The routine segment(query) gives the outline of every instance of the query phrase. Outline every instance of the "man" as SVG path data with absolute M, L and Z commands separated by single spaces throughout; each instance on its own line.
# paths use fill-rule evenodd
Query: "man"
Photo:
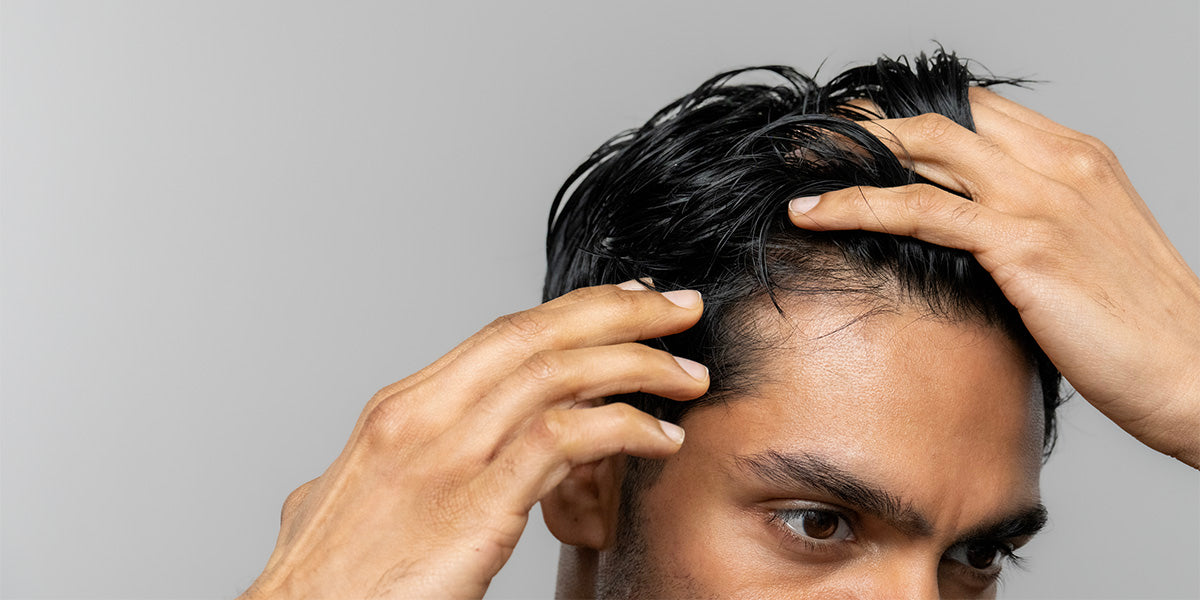
M 1200 461 L 1200 282 L 1174 250 L 1106 147 L 984 89 L 999 81 L 974 78 L 953 54 L 890 62 L 848 71 L 823 87 L 785 67 L 769 67 L 770 84 L 732 82 L 738 72 L 719 76 L 598 150 L 568 181 L 552 208 L 545 305 L 501 318 L 427 368 L 380 391 L 366 406 L 344 450 L 324 474 L 288 497 L 276 551 L 246 597 L 480 597 L 510 554 L 539 500 L 549 529 L 564 543 L 559 572 L 560 597 L 989 597 L 1005 564 L 1045 521 L 1037 487 L 1041 461 L 1052 445 L 1059 375 L 1138 440 L 1195 468 Z

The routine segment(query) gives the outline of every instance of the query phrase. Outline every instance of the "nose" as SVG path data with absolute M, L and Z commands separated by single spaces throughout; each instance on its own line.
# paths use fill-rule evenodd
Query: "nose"
M 925 561 L 905 561 L 880 565 L 867 590 L 857 597 L 884 600 L 892 600 L 900 598 L 908 600 L 939 600 L 938 572 L 936 565 L 931 566 Z

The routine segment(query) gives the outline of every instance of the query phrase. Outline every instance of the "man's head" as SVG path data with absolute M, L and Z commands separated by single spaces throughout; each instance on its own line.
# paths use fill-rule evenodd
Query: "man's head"
M 790 225 L 786 201 L 855 185 L 888 187 L 924 182 L 855 121 L 939 112 L 971 129 L 967 88 L 1002 81 L 976 78 L 951 54 L 909 63 L 889 60 L 847 71 L 823 86 L 785 66 L 722 73 L 659 112 L 643 127 L 619 135 L 598 149 L 563 185 L 551 211 L 545 299 L 582 287 L 643 277 L 656 289 L 697 289 L 705 295 L 705 316 L 693 329 L 652 343 L 710 367 L 710 393 L 695 402 L 681 403 L 638 394 L 612 398 L 684 426 L 689 436 L 680 453 L 665 461 L 613 460 L 587 473 L 599 499 L 593 506 L 558 496 L 543 503 L 548 523 L 561 540 L 597 550 L 594 587 L 604 595 L 830 594 L 883 585 L 893 594 L 937 592 L 965 596 L 988 590 L 998 551 L 1040 527 L 1037 481 L 1041 458 L 1052 448 L 1059 376 L 986 271 L 968 254 L 901 237 L 865 232 L 809 232 Z M 600 534 L 566 530 L 586 510 L 607 511 Z M 620 494 L 605 491 L 606 472 Z

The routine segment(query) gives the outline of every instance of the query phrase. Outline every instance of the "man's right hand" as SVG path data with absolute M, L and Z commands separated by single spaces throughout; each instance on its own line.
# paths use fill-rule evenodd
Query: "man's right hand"
M 697 399 L 710 383 L 705 367 L 635 342 L 680 332 L 697 323 L 703 309 L 700 295 L 693 291 L 653 292 L 635 282 L 580 289 L 527 311 L 501 317 L 425 369 L 378 392 L 365 407 L 342 453 L 320 477 L 297 488 L 284 503 L 280 534 L 267 566 L 242 598 L 326 597 L 331 598 L 479 598 L 513 551 L 534 504 L 562 481 L 572 468 L 620 453 L 659 459 L 675 453 L 682 442 L 683 430 L 620 402 L 597 407 L 605 396 L 640 391 L 678 400 Z

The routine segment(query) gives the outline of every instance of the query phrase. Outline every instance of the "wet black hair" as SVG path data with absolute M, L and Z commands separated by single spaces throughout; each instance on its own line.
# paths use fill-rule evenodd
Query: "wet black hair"
M 879 306 L 915 305 L 943 318 L 980 321 L 1003 330 L 1021 347 L 1040 377 L 1045 412 L 1043 450 L 1047 457 L 1055 442 L 1055 410 L 1060 403 L 1060 374 L 1035 342 L 992 278 L 968 252 L 936 246 L 913 238 L 862 231 L 813 232 L 794 227 L 787 216 L 787 200 L 858 185 L 886 187 L 929 182 L 908 168 L 881 142 L 857 122 L 868 119 L 909 117 L 937 112 L 974 131 L 968 96 L 969 87 L 1025 83 L 1021 80 L 976 76 L 966 61 L 940 49 L 929 56 L 887 58 L 842 72 L 824 85 L 790 67 L 777 65 L 732 70 L 715 76 L 661 110 L 640 127 L 620 133 L 603 144 L 570 175 L 554 199 L 549 221 L 544 299 L 549 300 L 576 288 L 643 278 L 657 290 L 696 289 L 704 295 L 705 311 L 699 323 L 688 331 L 647 343 L 708 365 L 711 375 L 710 391 L 698 401 L 676 402 L 641 393 L 613 397 L 673 423 L 697 406 L 724 400 L 754 384 L 754 352 L 769 350 L 771 341 L 755 338 L 747 306 L 765 304 L 783 313 L 787 296 L 851 295 Z M 858 99 L 871 101 L 883 115 L 874 114 Z

